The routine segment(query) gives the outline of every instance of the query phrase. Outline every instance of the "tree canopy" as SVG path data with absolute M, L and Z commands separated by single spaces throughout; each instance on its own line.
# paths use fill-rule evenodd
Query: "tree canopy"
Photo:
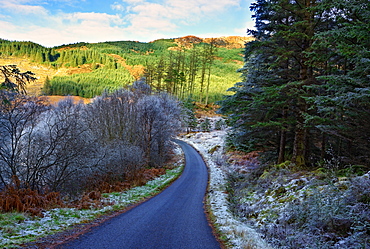
M 243 80 L 230 89 L 234 94 L 223 101 L 221 111 L 229 115 L 233 130 L 229 137 L 230 145 L 247 150 L 261 150 L 272 153 L 274 160 L 281 163 L 287 160 L 300 167 L 309 166 L 328 157 L 327 152 L 329 148 L 341 159 L 344 165 L 350 163 L 369 164 L 369 155 L 370 130 L 368 125 L 369 121 L 370 52 L 369 31 L 370 5 L 369 1 L 321 0 L 258 0 L 250 6 L 256 21 L 256 29 L 249 31 L 257 40 L 245 45 L 245 66 L 240 70 Z

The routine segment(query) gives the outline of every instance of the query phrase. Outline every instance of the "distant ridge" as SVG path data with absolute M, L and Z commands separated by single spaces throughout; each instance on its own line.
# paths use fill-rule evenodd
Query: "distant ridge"
M 157 41 L 165 40 L 169 42 L 173 42 L 177 44 L 181 48 L 192 48 L 193 44 L 204 43 L 210 43 L 213 41 L 217 47 L 224 47 L 229 49 L 240 48 L 244 48 L 245 43 L 255 40 L 252 36 L 225 36 L 209 38 L 202 38 L 192 35 L 188 35 L 183 37 L 167 39 L 162 38 L 154 40 L 148 43 L 153 43 Z M 91 43 L 87 42 L 79 42 L 67 44 L 63 44 L 58 46 L 50 47 L 57 50 L 76 48 L 81 50 L 85 48 L 86 50 L 86 45 L 91 44 L 112 43 L 112 41 L 108 41 L 104 42 Z M 0 37 L 0 42 L 18 42 L 26 44 L 27 43 L 33 45 L 37 47 L 45 47 L 39 44 L 35 43 L 31 41 L 25 41 L 7 40 Z M 117 42 L 128 42 L 141 43 L 145 43 L 147 42 L 133 41 L 124 40 L 120 41 L 114 41 Z
M 205 43 L 209 43 L 213 42 L 217 47 L 223 47 L 231 49 L 234 48 L 242 48 L 246 45 L 244 44 L 251 41 L 255 38 L 251 37 L 233 36 L 226 36 L 214 38 L 202 38 L 190 35 L 182 37 L 176 38 L 175 41 L 180 47 L 192 47 L 192 44 L 195 44 L 203 42 Z
M 213 38 L 202 38 L 192 35 L 176 38 L 173 39 L 176 44 L 181 48 L 192 48 L 193 44 L 204 43 L 210 43 L 213 41 L 216 46 L 219 47 L 223 47 L 231 49 L 236 48 L 244 48 L 245 43 L 252 41 L 254 38 L 250 36 L 225 36 Z M 154 42 L 158 40 L 153 41 Z M 160 40 L 162 39 L 157 39 Z M 176 48 L 171 48 L 174 49 Z
M 71 95 L 89 98 L 96 96 L 107 90 L 113 90 L 131 83 L 143 76 L 147 76 L 149 84 L 154 85 L 158 88 L 166 87 L 166 91 L 174 90 L 181 94 L 185 94 L 188 89 L 200 99 L 205 90 L 204 79 L 201 75 L 200 66 L 204 63 L 209 63 L 202 58 L 206 58 L 207 53 L 213 53 L 212 72 L 209 76 L 209 87 L 207 93 L 211 102 L 220 100 L 227 90 L 239 80 L 240 76 L 236 72 L 243 64 L 242 51 L 246 41 L 252 40 L 250 37 L 229 36 L 214 38 L 203 38 L 190 35 L 182 37 L 166 39 L 162 38 L 151 42 L 127 41 L 111 41 L 94 43 L 80 42 L 72 44 L 66 44 L 51 48 L 47 48 L 32 42 L 23 42 L 0 40 L 0 65 L 6 65 L 11 64 L 18 65 L 20 70 L 34 72 L 37 76 L 38 80 L 28 85 L 27 90 L 31 95 L 39 95 L 42 91 L 49 95 Z M 218 49 L 208 51 L 207 43 L 213 43 Z M 172 53 L 168 50 L 182 51 L 180 53 Z M 46 79 L 50 80 L 45 88 Z M 202 87 L 203 92 L 197 91 Z M 185 87 L 185 83 L 192 86 Z M 191 76 L 190 69 L 194 72 Z

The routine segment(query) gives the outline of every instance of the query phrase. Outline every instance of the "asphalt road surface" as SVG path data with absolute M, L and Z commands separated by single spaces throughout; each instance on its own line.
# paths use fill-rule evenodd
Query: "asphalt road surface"
M 220 248 L 220 244 L 213 235 L 212 230 L 208 223 L 204 212 L 203 201 L 207 185 L 208 177 L 207 169 L 203 160 L 196 150 L 186 143 L 181 141 L 175 141 L 184 149 L 186 160 L 186 166 L 182 175 L 169 187 L 161 193 L 138 206 L 116 217 L 111 219 L 71 242 L 58 248 L 67 248 L 82 249 L 95 248 L 93 249 L 106 248 L 113 249 L 118 248 L 123 249 L 127 248 L 134 249 L 159 249 L 164 248 L 173 249 L 182 248 L 197 249 Z

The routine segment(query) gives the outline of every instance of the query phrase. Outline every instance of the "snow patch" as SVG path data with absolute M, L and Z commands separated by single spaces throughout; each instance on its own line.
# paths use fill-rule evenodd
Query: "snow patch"
M 208 202 L 216 221 L 216 225 L 220 232 L 227 237 L 229 242 L 232 244 L 230 248 L 246 248 L 267 249 L 272 248 L 262 239 L 261 234 L 258 233 L 252 228 L 238 220 L 231 212 L 228 208 L 228 195 L 226 189 L 228 169 L 223 166 L 221 162 L 223 153 L 224 143 L 224 139 L 226 135 L 226 131 L 222 130 L 217 130 L 209 132 L 201 132 L 194 134 L 188 134 L 180 138 L 191 145 L 200 152 L 207 164 L 210 172 L 210 180 L 208 191 Z
M 112 210 L 122 209 L 126 207 L 130 204 L 136 203 L 144 198 L 160 191 L 161 187 L 173 180 L 182 170 L 183 166 L 179 166 L 168 171 L 165 174 L 154 179 L 146 183 L 146 185 L 133 188 L 121 193 L 115 193 L 103 194 L 102 204 L 108 205 L 101 208 L 95 209 L 87 209 L 81 210 L 74 208 L 57 208 L 42 212 L 44 217 L 29 217 L 25 220 L 16 224 L 11 224 L 9 228 L 3 227 L 0 230 L 0 248 L 13 248 L 20 244 L 31 241 L 34 237 L 41 237 L 65 229 L 74 225 L 92 220 L 98 216 Z

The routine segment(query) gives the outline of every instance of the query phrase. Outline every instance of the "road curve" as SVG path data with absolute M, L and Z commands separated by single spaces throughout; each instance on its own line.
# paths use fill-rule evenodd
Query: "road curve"
M 179 179 L 161 193 L 138 206 L 116 217 L 111 219 L 75 240 L 63 245 L 57 248 L 89 249 L 88 248 L 100 249 L 98 248 L 121 249 L 129 248 L 132 249 L 159 249 L 163 248 L 170 249 L 198 249 L 210 249 L 221 248 L 219 243 L 213 235 L 212 230 L 207 221 L 203 206 L 203 200 L 207 186 L 208 176 L 207 169 L 204 162 L 201 157 L 195 149 L 183 141 L 176 140 L 185 153 L 186 163 L 184 171 Z

